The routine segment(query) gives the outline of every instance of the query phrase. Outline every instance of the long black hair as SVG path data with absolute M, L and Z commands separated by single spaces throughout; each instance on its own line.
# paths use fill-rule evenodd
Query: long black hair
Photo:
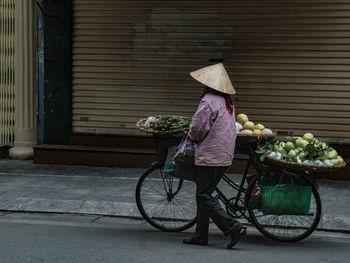
M 203 90 L 203 91 L 200 98 L 203 98 L 206 94 L 210 93 L 214 93 L 224 97 L 225 99 L 226 107 L 229 112 L 232 116 L 233 112 L 233 110 L 234 108 L 232 100 L 230 96 L 230 95 L 217 91 L 208 87 L 205 87 Z

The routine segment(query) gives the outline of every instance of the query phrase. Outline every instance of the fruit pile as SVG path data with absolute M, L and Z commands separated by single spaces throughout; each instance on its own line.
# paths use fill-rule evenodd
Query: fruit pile
M 306 133 L 301 137 L 286 137 L 286 142 L 275 141 L 275 143 L 267 142 L 256 151 L 256 153 L 260 154 L 260 160 L 263 161 L 267 155 L 268 156 L 275 159 L 298 163 L 299 164 L 326 166 L 342 165 L 344 162 L 343 158 L 339 155 L 338 155 L 337 151 L 323 142 L 321 142 L 317 139 L 310 133 Z
M 170 131 L 182 129 L 188 129 L 191 122 L 191 120 L 185 117 L 167 116 L 164 116 L 160 117 L 148 117 L 145 123 L 144 124 L 144 128 L 145 128 L 149 131 Z
M 254 122 L 250 121 L 249 120 L 248 116 L 245 114 L 238 114 L 236 120 L 236 130 L 238 134 L 245 134 L 258 135 L 262 133 L 265 134 L 272 134 L 272 132 L 270 129 L 266 129 L 264 125 L 259 123 L 258 124 L 254 124 Z

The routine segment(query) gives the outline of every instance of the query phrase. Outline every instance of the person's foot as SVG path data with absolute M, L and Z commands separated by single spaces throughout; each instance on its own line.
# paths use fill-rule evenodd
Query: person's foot
M 184 238 L 183 243 L 186 244 L 197 245 L 206 246 L 208 243 L 208 241 L 202 240 L 200 240 L 196 238 L 192 237 L 193 238 L 185 239 Z
M 231 237 L 231 241 L 230 242 L 227 246 L 228 249 L 232 249 L 240 240 L 242 238 L 246 235 L 247 231 L 247 228 L 242 226 L 240 230 L 232 233 L 230 236 Z

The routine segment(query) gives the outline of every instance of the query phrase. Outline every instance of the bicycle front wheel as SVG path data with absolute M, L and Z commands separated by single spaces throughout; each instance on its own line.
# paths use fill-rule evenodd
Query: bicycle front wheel
M 196 188 L 195 183 L 191 181 L 187 181 L 179 179 L 164 173 L 163 169 L 164 165 L 163 164 L 159 164 L 152 167 L 142 175 L 138 182 L 136 190 L 136 200 L 139 211 L 148 223 L 163 231 L 177 232 L 185 230 L 193 226 L 196 222 L 196 215 L 197 215 L 195 198 Z
M 279 175 L 283 177 L 284 183 L 294 183 L 297 179 L 299 184 L 311 186 L 311 198 L 309 211 L 305 214 L 282 214 L 264 213 L 259 205 L 252 206 L 251 200 L 256 203 L 256 198 L 252 198 L 256 193 L 258 179 L 258 175 L 254 178 L 248 187 L 245 199 L 246 206 L 248 207 L 249 214 L 252 222 L 262 234 L 274 240 L 280 241 L 295 242 L 302 240 L 309 236 L 316 228 L 320 220 L 321 214 L 321 202 L 319 194 L 314 184 L 309 179 L 300 177 L 291 178 L 294 176 Z M 282 179 L 278 178 L 279 182 Z

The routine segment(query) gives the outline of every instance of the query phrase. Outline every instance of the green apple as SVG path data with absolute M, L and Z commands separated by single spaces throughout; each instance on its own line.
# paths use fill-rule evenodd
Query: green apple
M 298 153 L 300 154 L 298 155 L 300 160 L 303 161 L 306 159 L 307 154 L 304 152 L 300 152 L 302 153 Z
M 310 133 L 306 133 L 303 135 L 303 139 L 309 142 L 312 142 L 314 139 L 314 135 Z
M 309 142 L 301 138 L 299 139 L 297 139 L 296 142 L 296 146 L 299 147 L 304 148 L 308 143 Z
M 288 158 L 292 160 L 296 158 L 297 154 L 295 150 L 290 150 L 288 153 Z
M 337 151 L 333 149 L 333 150 L 329 152 L 327 151 L 325 151 L 325 154 L 328 159 L 336 159 L 338 155 Z
M 344 161 L 342 157 L 338 155 L 337 158 L 339 160 L 339 164 L 342 164 Z
M 338 159 L 332 159 L 330 160 L 334 165 L 338 165 L 340 163 Z
M 293 143 L 294 142 L 290 142 L 290 141 L 286 143 L 285 144 L 284 149 L 288 152 L 294 149 L 295 149 L 295 147 Z
M 301 151 L 302 153 L 303 149 L 299 147 L 295 149 L 295 151 L 297 154 L 298 155 Z

